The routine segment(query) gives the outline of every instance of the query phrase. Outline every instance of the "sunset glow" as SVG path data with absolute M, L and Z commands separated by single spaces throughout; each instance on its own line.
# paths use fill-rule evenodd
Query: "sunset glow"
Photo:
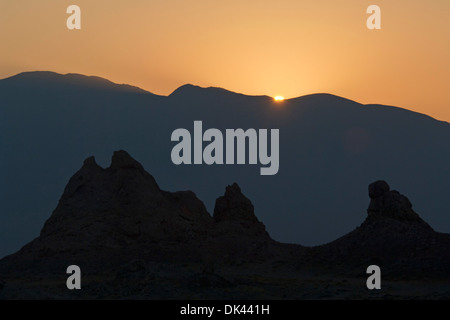
M 279 102 L 284 100 L 285 98 L 282 96 L 276 96 L 275 95 L 274 100 Z
M 0 79 L 25 71 L 46 70 L 61 73 L 78 73 L 103 77 L 118 83 L 127 83 L 161 95 L 168 95 L 180 86 L 188 83 L 205 87 L 214 86 L 245 94 L 276 96 L 281 90 L 286 99 L 314 93 L 329 93 L 345 97 L 361 103 L 375 103 L 393 105 L 427 114 L 441 120 L 450 121 L 450 92 L 448 86 L 450 48 L 448 20 L 450 13 L 450 0 L 425 1 L 391 0 L 380 0 L 375 3 L 381 8 L 381 30 L 369 30 L 366 25 L 367 16 L 366 9 L 372 2 L 338 1 L 307 1 L 289 0 L 281 1 L 231 0 L 226 2 L 201 0 L 187 1 L 138 1 L 74 0 L 81 9 L 81 30 L 67 30 L 66 25 L 68 2 L 50 0 L 32 1 L 26 0 L 0 1 L 0 30 L 8 30 L 0 33 Z

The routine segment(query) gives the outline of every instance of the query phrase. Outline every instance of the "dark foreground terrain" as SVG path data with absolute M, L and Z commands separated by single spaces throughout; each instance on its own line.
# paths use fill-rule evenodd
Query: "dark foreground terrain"
M 15 253 L 0 260 L 0 299 L 286 299 L 450 299 L 450 235 L 436 232 L 414 212 L 408 199 L 382 181 L 373 182 L 369 187 L 370 204 L 364 222 L 352 232 L 330 243 L 315 247 L 279 243 L 273 240 L 266 231 L 264 224 L 257 219 L 251 201 L 245 197 L 237 184 L 226 187 L 225 194 L 217 199 L 212 217 L 203 204 L 191 191 L 169 192 L 161 190 L 153 177 L 135 160 L 124 151 L 114 152 L 110 168 L 105 169 L 97 165 L 93 157 L 86 159 L 81 169 L 70 179 L 56 208 L 42 229 L 40 236 Z M 68 290 L 66 268 L 71 265 L 79 265 L 82 275 L 82 290 Z M 366 285 L 368 265 L 379 265 L 382 274 L 381 290 L 368 290 Z

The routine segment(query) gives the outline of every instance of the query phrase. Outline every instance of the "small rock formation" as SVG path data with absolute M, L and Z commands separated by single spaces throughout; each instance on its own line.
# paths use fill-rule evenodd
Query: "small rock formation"
M 263 223 L 259 221 L 254 213 L 254 208 L 250 200 L 242 194 L 241 190 L 237 183 L 235 183 L 226 187 L 225 194 L 216 200 L 213 218 L 218 229 L 226 229 L 222 231 L 232 234 L 241 234 L 245 236 L 258 237 L 265 240 L 270 238 Z
M 448 249 L 450 244 L 450 237 L 436 232 L 413 211 L 411 202 L 403 195 L 397 191 L 391 190 L 388 184 L 384 181 L 377 181 L 370 184 L 368 189 L 370 201 L 367 211 L 368 215 L 363 223 L 353 231 L 332 242 L 313 249 L 315 255 L 325 258 L 330 265 L 343 265 L 348 271 L 352 266 L 359 268 L 373 264 L 383 265 L 384 274 L 396 278 L 404 273 L 417 278 L 424 277 L 430 274 L 442 276 L 448 275 L 450 266 L 450 253 Z
M 390 187 L 383 179 L 369 184 L 369 196 L 371 200 L 367 212 L 369 217 L 374 218 L 380 217 L 396 219 L 402 221 L 424 221 L 412 210 L 412 205 L 408 198 L 394 190 L 390 191 Z

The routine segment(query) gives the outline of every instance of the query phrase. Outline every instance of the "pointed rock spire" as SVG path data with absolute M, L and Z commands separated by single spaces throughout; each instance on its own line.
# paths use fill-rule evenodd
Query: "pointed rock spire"
M 112 169 L 125 168 L 136 168 L 142 170 L 144 170 L 141 164 L 130 156 L 127 152 L 123 150 L 113 152 L 112 160 L 110 168 Z
M 225 220 L 245 220 L 254 222 L 258 221 L 254 213 L 254 208 L 250 200 L 242 194 L 241 190 L 237 183 L 233 183 L 231 186 L 227 186 L 224 196 L 219 197 L 216 201 L 215 205 L 214 214 L 214 221 L 219 222 Z
M 87 168 L 92 167 L 98 167 L 98 164 L 97 164 L 94 156 L 91 156 L 84 160 L 83 165 L 83 167 Z
M 231 186 L 227 186 L 226 189 L 225 194 L 216 200 L 213 218 L 217 226 L 226 225 L 228 226 L 229 231 L 233 230 L 238 233 L 244 233 L 250 236 L 259 236 L 265 239 L 269 239 L 270 237 L 266 231 L 264 224 L 258 220 L 255 214 L 253 205 L 249 199 L 242 193 L 240 188 L 237 183 L 233 183 Z

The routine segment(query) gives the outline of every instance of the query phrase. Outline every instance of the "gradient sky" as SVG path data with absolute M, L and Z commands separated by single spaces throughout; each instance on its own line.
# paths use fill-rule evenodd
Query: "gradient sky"
M 377 0 L 373 1 L 335 0 L 302 1 L 298 0 L 216 0 L 127 0 L 0 0 L 0 79 L 25 71 L 43 70 L 101 76 L 115 82 L 136 85 L 154 93 L 167 95 L 183 84 L 190 83 L 202 86 L 216 86 L 251 95 L 282 95 L 288 98 L 312 93 L 325 92 L 342 96 L 364 103 L 377 103 L 395 105 L 430 115 L 441 120 L 450 121 L 450 0 Z M 82 13 L 82 30 L 69 31 L 66 27 L 66 8 L 72 4 L 80 5 Z M 366 8 L 372 4 L 380 5 L 382 16 L 382 30 L 368 30 L 366 26 Z

